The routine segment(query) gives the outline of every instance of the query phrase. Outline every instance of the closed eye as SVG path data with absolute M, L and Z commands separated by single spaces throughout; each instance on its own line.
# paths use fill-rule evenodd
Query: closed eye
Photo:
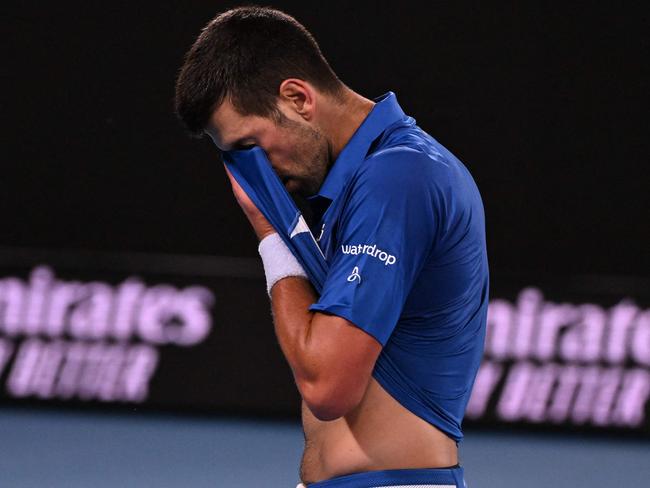
M 249 149 L 255 146 L 255 144 L 245 139 L 240 139 L 233 144 L 233 150 L 242 150 Z

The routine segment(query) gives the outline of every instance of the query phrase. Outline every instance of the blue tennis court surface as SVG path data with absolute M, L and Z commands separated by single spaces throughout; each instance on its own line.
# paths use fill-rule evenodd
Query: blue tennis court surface
M 0 488 L 166 488 L 295 487 L 302 444 L 302 432 L 298 423 L 286 421 L 237 420 L 99 413 L 4 408 L 0 409 Z M 468 431 L 461 452 L 469 488 L 483 488 L 644 487 L 650 486 L 650 442 L 543 435 L 519 435 Z

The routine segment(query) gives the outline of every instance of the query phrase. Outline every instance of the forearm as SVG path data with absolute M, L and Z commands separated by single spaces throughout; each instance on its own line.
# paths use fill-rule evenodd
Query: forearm
M 312 413 L 320 420 L 332 420 L 341 416 L 360 401 L 369 376 L 349 374 L 357 366 L 340 357 L 342 350 L 336 339 L 342 326 L 348 329 L 355 329 L 342 323 L 343 319 L 334 318 L 310 312 L 308 308 L 318 298 L 312 287 L 306 279 L 298 277 L 291 277 L 279 280 L 271 290 L 273 316 L 276 334 L 282 350 L 292 370 L 300 394 Z M 355 345 L 351 340 L 350 344 L 353 349 Z
M 271 302 L 276 335 L 282 351 L 292 370 L 299 388 L 303 385 L 317 380 L 319 369 L 318 359 L 315 354 L 310 354 L 310 334 L 314 313 L 309 310 L 309 306 L 317 300 L 317 295 L 308 280 L 300 277 L 289 277 L 276 282 L 271 291 Z

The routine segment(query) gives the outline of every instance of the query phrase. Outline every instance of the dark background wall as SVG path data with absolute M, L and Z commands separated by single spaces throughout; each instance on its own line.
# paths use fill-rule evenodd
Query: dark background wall
M 351 87 L 369 98 L 394 90 L 406 112 L 468 165 L 481 189 L 486 209 L 492 273 L 597 273 L 646 277 L 650 271 L 650 251 L 647 98 L 648 86 L 648 25 L 646 13 L 623 3 L 604 7 L 531 2 L 479 6 L 455 2 L 313 2 L 279 1 L 271 3 L 297 17 L 313 32 L 337 73 Z M 205 22 L 235 2 L 122 2 L 70 4 L 50 1 L 38 6 L 24 2 L 9 8 L 3 20 L 2 175 L 0 182 L 0 246 L 254 256 L 256 241 L 233 201 L 216 153 L 208 141 L 193 141 L 183 133 L 172 112 L 174 78 L 183 56 Z

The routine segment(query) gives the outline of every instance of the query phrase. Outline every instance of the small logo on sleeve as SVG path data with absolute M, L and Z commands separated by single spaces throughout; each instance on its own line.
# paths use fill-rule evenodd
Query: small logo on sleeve
M 390 254 L 380 249 L 378 249 L 376 245 L 365 245 L 359 244 L 357 245 L 341 245 L 341 251 L 345 254 L 358 255 L 365 254 L 378 259 L 383 262 L 386 266 L 395 264 L 397 259 L 396 256 Z
M 361 283 L 361 278 L 359 272 L 359 268 L 355 266 L 353 269 L 351 274 L 347 277 L 347 281 L 349 282 L 353 282 L 358 280 L 359 283 Z

